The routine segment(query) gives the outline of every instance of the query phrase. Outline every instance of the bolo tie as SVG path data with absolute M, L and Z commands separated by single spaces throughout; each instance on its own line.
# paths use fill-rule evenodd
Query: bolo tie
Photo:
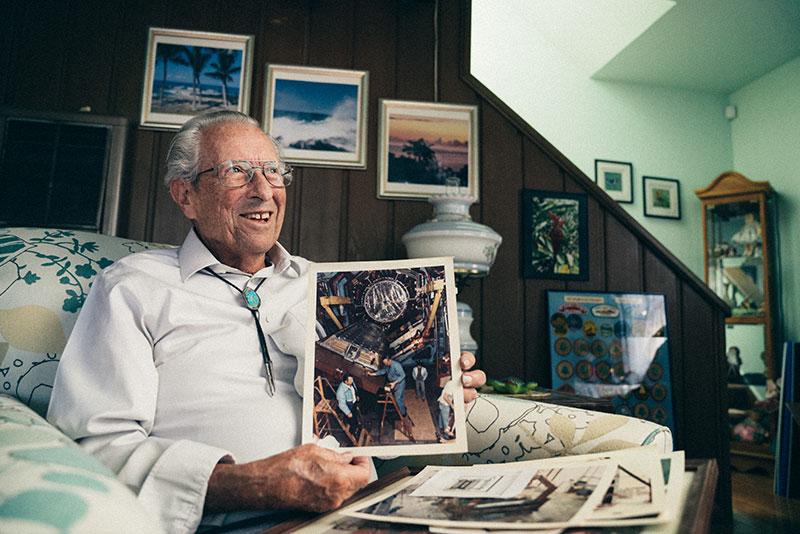
M 245 306 L 252 314 L 256 327 L 266 376 L 267 386 L 267 393 L 272 397 L 275 391 L 275 387 L 272 364 L 268 349 L 264 332 L 260 323 L 260 318 L 259 309 L 261 304 L 261 300 L 257 292 L 260 287 L 267 278 L 263 278 L 254 289 L 247 287 L 240 289 L 234 284 L 209 268 L 205 266 L 204 270 L 208 272 L 233 288 L 241 295 Z

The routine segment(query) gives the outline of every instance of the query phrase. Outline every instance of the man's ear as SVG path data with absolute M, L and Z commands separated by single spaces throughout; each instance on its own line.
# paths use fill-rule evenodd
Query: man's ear
M 177 178 L 170 183 L 170 191 L 171 197 L 188 219 L 193 220 L 196 218 L 196 207 L 194 201 L 194 187 L 192 183 Z

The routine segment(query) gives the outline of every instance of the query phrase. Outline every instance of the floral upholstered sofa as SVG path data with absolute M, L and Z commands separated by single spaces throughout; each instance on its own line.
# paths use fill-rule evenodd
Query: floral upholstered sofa
M 63 348 L 97 273 L 124 255 L 159 246 L 133 240 L 86 232 L 52 229 L 0 228 L 0 532 L 159 532 L 154 519 L 137 501 L 134 492 L 116 480 L 115 475 L 44 419 L 54 378 Z M 402 464 L 500 462 L 646 446 L 662 451 L 672 450 L 670 429 L 639 419 L 482 394 L 468 409 L 469 452 L 460 456 L 400 458 L 386 463 L 384 470 Z

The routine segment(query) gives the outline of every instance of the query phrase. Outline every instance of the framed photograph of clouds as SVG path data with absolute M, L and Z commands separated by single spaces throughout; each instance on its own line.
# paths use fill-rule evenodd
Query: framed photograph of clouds
M 150 28 L 149 33 L 140 122 L 142 127 L 157 129 L 176 130 L 195 114 L 214 109 L 228 109 L 248 113 L 251 82 L 253 47 L 253 36 L 158 28 Z
M 264 125 L 265 130 L 279 142 L 285 161 L 300 165 L 330 167 L 366 168 L 366 132 L 368 72 L 362 71 L 279 65 L 268 65 L 267 76 Z
M 610 197 L 620 203 L 633 203 L 633 191 L 632 180 L 633 172 L 631 163 L 605 160 L 595 160 L 595 181 Z
M 471 196 L 477 201 L 479 197 L 478 181 L 477 106 L 390 100 L 381 100 L 379 139 L 380 144 L 378 182 L 378 198 L 428 199 L 433 195 L 445 193 L 457 184 L 459 192 Z
M 681 219 L 680 198 L 680 185 L 679 181 L 675 179 L 643 176 L 644 215 L 650 217 L 676 219 Z

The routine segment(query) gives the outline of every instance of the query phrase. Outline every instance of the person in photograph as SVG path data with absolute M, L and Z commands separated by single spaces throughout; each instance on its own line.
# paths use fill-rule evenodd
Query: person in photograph
M 370 376 L 386 376 L 387 383 L 385 387 L 387 391 L 391 391 L 395 398 L 401 416 L 405 417 L 407 414 L 407 409 L 405 405 L 404 398 L 406 375 L 405 371 L 400 363 L 386 356 L 382 360 L 383 367 L 377 371 L 371 372 Z
M 343 415 L 350 428 L 350 432 L 357 438 L 360 431 L 361 425 L 360 409 L 358 405 L 358 397 L 354 380 L 352 375 L 346 374 L 336 389 L 337 408 Z
M 454 392 L 456 384 L 452 379 L 447 381 L 442 390 L 438 399 L 439 412 L 438 423 L 440 439 L 447 440 L 455 439 L 450 421 L 451 417 L 452 408 L 454 404 Z
M 247 517 L 285 510 L 331 511 L 375 477 L 371 460 L 301 442 L 303 363 L 307 316 L 308 260 L 291 254 L 278 243 L 286 211 L 286 188 L 292 181 L 291 168 L 282 161 L 276 144 L 249 115 L 226 110 L 200 114 L 187 121 L 175 136 L 167 154 L 165 183 L 176 204 L 192 225 L 181 247 L 146 251 L 125 256 L 97 276 L 63 352 L 53 388 L 47 419 L 113 470 L 120 480 L 137 493 L 139 502 L 159 520 L 166 532 L 183 534 Z M 464 372 L 465 400 L 472 401 L 486 378 L 483 371 Z M 462 353 L 460 362 L 465 370 L 475 365 L 474 354 Z
M 427 369 L 423 366 L 421 362 L 417 362 L 416 366 L 412 370 L 412 377 L 415 381 L 415 389 L 416 393 L 419 398 L 424 400 L 426 399 L 425 386 L 425 382 L 427 378 L 428 374 Z

